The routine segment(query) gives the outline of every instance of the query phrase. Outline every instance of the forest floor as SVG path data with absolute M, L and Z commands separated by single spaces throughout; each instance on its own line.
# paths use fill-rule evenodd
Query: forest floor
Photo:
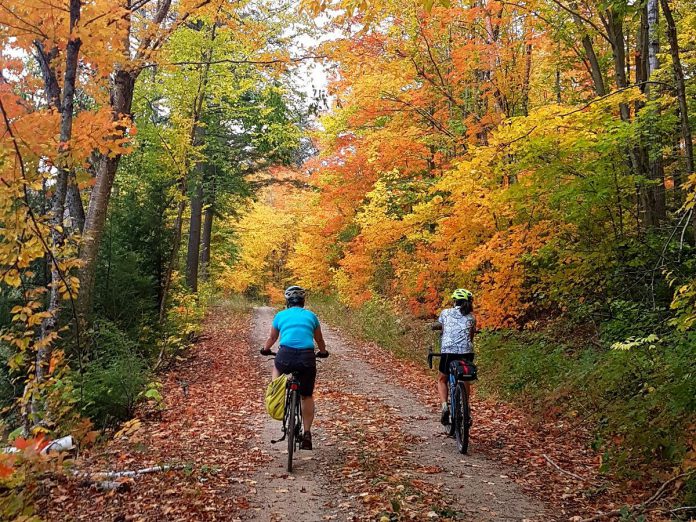
M 121 479 L 121 490 L 101 491 L 95 484 L 69 477 L 53 478 L 39 504 L 41 518 L 56 521 L 253 520 L 265 521 L 380 520 L 579 520 L 595 513 L 639 502 L 645 492 L 636 492 L 634 499 L 598 475 L 598 460 L 588 448 L 588 433 L 560 422 L 532 425 L 522 414 L 504 404 L 474 399 L 472 439 L 468 456 L 458 454 L 453 440 L 445 436 L 438 422 L 433 375 L 423 367 L 397 359 L 372 344 L 359 342 L 332 328 L 324 328 L 331 358 L 318 361 L 317 418 L 313 430 L 315 450 L 298 452 L 293 474 L 286 473 L 286 444 L 271 445 L 271 439 L 280 437 L 280 423 L 269 418 L 263 409 L 263 392 L 270 376 L 272 362 L 257 353 L 268 332 L 273 315 L 272 308 L 257 308 L 249 315 L 219 305 L 208 314 L 202 338 L 190 355 L 166 375 L 164 390 L 166 408 L 161 413 L 144 412 L 108 444 L 83 453 L 77 461 L 78 471 L 135 470 L 161 465 L 173 466 L 168 470 Z

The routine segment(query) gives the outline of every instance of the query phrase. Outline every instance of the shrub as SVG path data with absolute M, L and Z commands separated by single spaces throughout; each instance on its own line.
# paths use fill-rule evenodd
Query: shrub
M 113 324 L 105 321 L 99 321 L 96 326 L 93 338 L 96 349 L 95 358 L 86 366 L 82 379 L 81 405 L 82 411 L 92 419 L 98 427 L 108 427 L 132 417 L 140 394 L 150 380 L 145 359 L 138 353 L 137 346 Z

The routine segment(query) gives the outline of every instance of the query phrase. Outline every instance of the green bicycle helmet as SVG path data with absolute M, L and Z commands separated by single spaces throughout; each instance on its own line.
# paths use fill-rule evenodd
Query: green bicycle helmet
M 455 300 L 472 300 L 473 296 L 471 292 L 467 290 L 462 288 L 457 288 L 453 293 L 451 297 Z

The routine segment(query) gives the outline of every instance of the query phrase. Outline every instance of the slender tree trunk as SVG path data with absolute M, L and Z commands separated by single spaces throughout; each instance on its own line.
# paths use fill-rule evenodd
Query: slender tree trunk
M 522 111 L 524 116 L 529 116 L 529 100 L 531 76 L 532 62 L 532 44 L 526 44 L 525 49 L 525 59 L 524 80 L 522 98 Z
M 200 261 L 201 267 L 201 279 L 204 281 L 208 281 L 209 277 L 209 267 L 211 251 L 211 246 L 212 228 L 214 216 L 214 205 L 213 201 L 209 201 L 204 211 L 203 225 L 201 243 L 201 256 Z
M 203 195 L 203 177 L 204 163 L 199 161 L 195 168 L 198 172 L 197 180 L 194 180 L 195 185 L 191 194 L 191 215 L 189 224 L 186 275 L 187 284 L 192 292 L 197 292 L 198 288 L 198 278 L 200 254 L 202 219 Z
M 174 228 L 174 236 L 172 244 L 172 249 L 168 266 L 166 270 L 159 309 L 159 323 L 162 324 L 165 318 L 167 301 L 171 285 L 172 276 L 178 265 L 178 259 L 182 233 L 183 215 L 186 207 L 185 190 L 185 181 L 181 179 L 181 199 L 178 204 Z
M 60 87 L 55 70 L 52 64 L 53 59 L 57 56 L 58 49 L 55 47 L 48 52 L 44 51 L 43 42 L 37 41 L 33 43 L 37 49 L 36 58 L 41 70 L 47 97 L 48 106 L 58 111 L 61 111 L 61 100 Z
M 602 96 L 606 95 L 606 89 L 602 72 L 594 47 L 592 40 L 588 33 L 584 23 L 577 13 L 578 9 L 576 3 L 572 2 L 570 6 L 572 10 L 572 16 L 574 23 L 582 35 L 582 43 L 585 54 L 590 67 L 590 73 L 592 78 L 595 91 L 598 96 Z
M 655 226 L 666 219 L 666 202 L 664 178 L 664 166 L 661 143 L 653 143 L 659 136 L 658 129 L 651 129 L 649 140 L 645 147 L 648 157 L 650 180 L 653 182 L 649 188 L 650 209 L 653 214 Z M 658 24 L 659 0 L 648 0 L 646 9 L 647 27 L 647 75 L 646 80 L 650 81 L 654 73 L 659 67 L 658 55 L 659 51 L 659 29 Z M 657 88 L 646 83 L 645 91 L 648 95 L 649 100 L 654 100 Z M 659 109 L 650 109 L 658 112 L 657 116 L 659 117 Z
M 73 221 L 73 228 L 77 230 L 81 233 L 84 229 L 85 219 L 85 212 L 79 189 L 74 172 L 72 172 L 68 180 L 67 202 L 69 213 Z
M 659 0 L 648 0 L 647 5 L 648 42 L 648 68 L 650 73 L 649 76 L 659 68 L 658 54 L 659 52 L 659 30 L 658 26 Z
M 50 315 L 42 322 L 41 337 L 45 341 L 37 351 L 35 363 L 35 384 L 40 387 L 46 379 L 49 369 L 53 346 L 51 338 L 56 334 L 58 317 L 61 307 L 61 286 L 68 284 L 58 265 L 60 258 L 59 250 L 64 241 L 64 214 L 69 174 L 68 159 L 72 134 L 75 87 L 81 42 L 79 38 L 71 38 L 67 44 L 63 93 L 61 104 L 60 141 L 57 157 L 58 164 L 57 174 L 51 206 L 51 245 L 53 252 L 53 261 L 51 265 L 51 279 L 48 311 Z M 81 10 L 81 0 L 70 0 L 70 32 L 74 30 L 80 18 Z M 40 408 L 40 393 L 35 393 L 31 408 L 32 421 L 35 425 L 41 422 Z M 51 98 L 55 101 L 54 95 L 50 94 Z
M 51 52 L 46 53 L 41 42 L 38 41 L 34 43 L 37 51 L 36 58 L 41 68 L 47 99 L 48 107 L 61 112 L 61 89 L 52 62 L 57 55 L 58 50 L 55 47 Z M 70 169 L 67 184 L 67 194 L 66 194 L 68 210 L 73 220 L 73 228 L 83 232 L 85 218 L 84 209 L 77 184 L 74 171 Z
M 685 80 L 680 58 L 676 24 L 669 4 L 669 0 L 660 0 L 666 24 L 666 34 L 670 47 L 670 52 L 672 60 L 673 72 L 675 80 L 680 115 L 681 131 L 685 155 L 687 175 L 694 172 L 694 164 L 693 141 L 691 129 L 688 117 L 688 107 L 686 95 Z M 686 180 L 682 176 L 680 186 Z
M 618 88 L 621 89 L 628 87 L 628 83 L 625 65 L 625 46 L 623 30 L 623 22 L 621 18 L 616 16 L 613 10 L 609 9 L 606 13 L 607 17 L 607 30 L 611 43 L 614 66 L 615 80 Z M 630 112 L 627 104 L 621 102 L 620 111 L 622 120 L 626 121 L 630 121 Z

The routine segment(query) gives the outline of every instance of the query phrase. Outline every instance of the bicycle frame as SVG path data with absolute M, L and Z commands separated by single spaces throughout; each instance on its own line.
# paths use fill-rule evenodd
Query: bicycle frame
M 290 416 L 295 414 L 296 412 L 291 412 L 292 396 L 293 393 L 297 393 L 297 410 L 296 426 L 299 426 L 300 430 L 302 429 L 302 414 L 301 399 L 299 393 L 299 387 L 300 383 L 295 374 L 290 374 L 286 384 L 285 413 L 282 424 L 282 432 L 283 434 L 281 438 L 276 440 L 271 440 L 272 445 L 273 444 L 284 441 L 287 436 L 287 429 Z

